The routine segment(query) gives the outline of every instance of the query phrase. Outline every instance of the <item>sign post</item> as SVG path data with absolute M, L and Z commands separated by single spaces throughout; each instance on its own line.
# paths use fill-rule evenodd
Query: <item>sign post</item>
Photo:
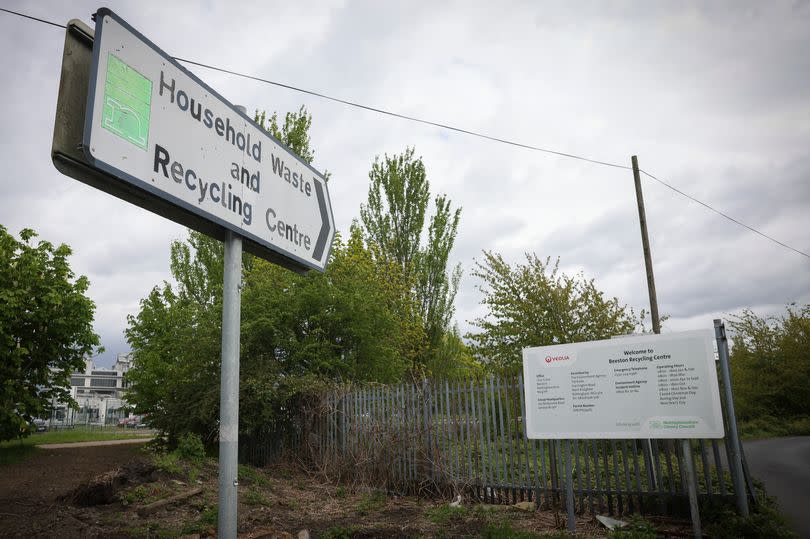
M 110 10 L 102 7 L 95 15 L 95 31 L 77 19 L 68 22 L 51 157 L 60 172 L 143 208 L 225 242 L 224 269 L 220 420 L 219 537 L 235 538 L 237 529 L 239 358 L 241 263 L 243 250 L 299 273 L 325 270 L 335 231 L 326 178 L 250 119 L 243 108 L 236 107 Z

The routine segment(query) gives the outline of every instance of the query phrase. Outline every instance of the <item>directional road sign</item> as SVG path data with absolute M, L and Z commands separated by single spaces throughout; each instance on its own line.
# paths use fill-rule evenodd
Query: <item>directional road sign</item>
M 166 216 L 165 203 L 242 235 L 248 242 L 248 249 L 298 270 L 324 270 L 334 234 L 334 221 L 325 178 L 228 101 L 107 8 L 97 12 L 85 121 L 83 147 L 86 160 L 93 167 L 148 194 L 155 203 L 154 209 L 140 201 L 142 206 Z

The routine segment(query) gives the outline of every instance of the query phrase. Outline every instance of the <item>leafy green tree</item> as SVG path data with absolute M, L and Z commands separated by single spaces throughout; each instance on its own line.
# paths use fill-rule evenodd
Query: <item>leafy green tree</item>
M 736 412 L 741 419 L 751 419 L 768 416 L 782 419 L 810 415 L 810 305 L 799 306 L 788 305 L 784 317 L 760 317 L 748 308 L 728 322 L 734 339 L 730 355 Z
M 370 246 L 377 260 L 384 265 L 396 265 L 409 293 L 416 301 L 418 315 L 423 325 L 426 341 L 420 364 L 437 366 L 439 351 L 446 339 L 454 310 L 454 302 L 461 274 L 460 265 L 448 273 L 448 261 L 457 233 L 461 209 L 452 210 L 450 202 L 443 194 L 434 199 L 436 212 L 429 219 L 426 246 L 422 244 L 430 192 L 424 164 L 420 158 L 414 157 L 414 148 L 407 148 L 403 154 L 376 159 L 369 174 L 370 182 L 367 203 L 361 206 L 361 221 Z
M 393 382 L 402 378 L 425 338 L 421 324 L 412 324 L 413 316 L 399 316 L 416 308 L 395 265 L 382 269 L 363 242 L 360 227 L 352 226 L 347 241 L 336 235 L 326 272 L 300 275 L 247 254 L 243 261 L 240 387 L 240 431 L 248 434 L 266 430 L 287 420 L 300 402 L 333 380 Z M 193 232 L 186 241 L 171 245 L 171 272 L 177 284 L 154 288 L 142 302 L 139 314 L 130 317 L 127 333 L 136 360 L 129 376 L 132 389 L 130 398 L 139 412 L 150 413 L 152 423 L 174 437 L 190 430 L 212 440 L 216 435 L 219 410 L 219 395 L 223 253 L 221 242 Z M 284 124 L 279 126 L 277 116 L 258 116 L 259 123 L 307 160 L 314 155 L 309 145 L 310 116 L 304 110 L 286 115 Z
M 533 254 L 526 254 L 526 264 L 509 265 L 500 254 L 484 251 L 484 262 L 477 261 L 473 274 L 483 282 L 479 287 L 484 296 L 483 304 L 488 310 L 487 314 L 471 322 L 482 331 L 466 335 L 472 341 L 474 354 L 494 368 L 518 369 L 522 361 L 522 348 L 603 339 L 632 332 L 641 325 L 644 313 L 637 317 L 631 308 L 620 304 L 617 298 L 605 298 L 593 279 L 587 280 L 583 274 L 569 276 L 559 271 L 559 258 L 552 265 L 550 257 L 543 260 Z
M 2 343 L 0 362 L 0 441 L 27 435 L 27 425 L 33 419 L 50 411 L 52 401 L 75 403 L 70 397 L 69 385 L 70 373 L 84 368 L 84 359 L 99 346 L 99 338 L 92 328 L 95 306 L 86 294 L 90 282 L 83 276 L 76 278 L 68 263 L 72 250 L 66 245 L 54 246 L 46 241 L 32 242 L 37 233 L 29 229 L 21 230 L 19 241 L 0 225 L 0 336 Z

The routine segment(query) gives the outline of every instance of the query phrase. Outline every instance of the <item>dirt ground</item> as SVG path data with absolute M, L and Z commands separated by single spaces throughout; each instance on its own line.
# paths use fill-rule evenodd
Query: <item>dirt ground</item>
M 211 460 L 195 465 L 174 461 L 156 460 L 137 445 L 115 445 L 111 446 L 40 450 L 23 461 L 0 468 L 0 537 L 213 537 L 216 533 L 217 474 L 216 462 Z M 359 488 L 353 489 L 326 484 L 319 478 L 290 467 L 253 468 L 240 466 L 239 507 L 239 537 L 252 539 L 296 537 L 301 530 L 308 530 L 311 536 L 338 539 L 358 537 L 478 537 L 487 529 L 556 533 L 565 525 L 564 515 L 550 511 L 524 511 L 506 506 L 498 507 L 468 506 L 458 511 L 448 507 L 449 500 L 424 500 L 411 497 L 391 497 L 382 492 Z M 143 507 L 160 500 L 201 488 L 201 493 L 148 514 L 142 514 Z M 577 523 L 578 534 L 583 537 L 604 536 L 604 531 L 590 516 L 582 516 Z M 682 522 L 670 525 L 675 536 L 687 531 Z

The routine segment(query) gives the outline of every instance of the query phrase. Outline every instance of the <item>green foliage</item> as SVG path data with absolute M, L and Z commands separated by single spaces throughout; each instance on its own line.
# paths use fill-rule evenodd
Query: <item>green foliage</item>
M 241 482 L 247 482 L 252 485 L 261 486 L 266 486 L 270 484 L 267 478 L 262 472 L 251 466 L 239 464 L 238 467 L 238 480 Z
M 582 273 L 571 277 L 559 271 L 559 259 L 552 264 L 550 257 L 543 260 L 533 254 L 526 254 L 526 264 L 509 265 L 500 254 L 484 251 L 484 262 L 477 261 L 473 274 L 484 282 L 479 288 L 484 295 L 483 303 L 488 310 L 488 314 L 471 322 L 482 331 L 468 334 L 476 354 L 496 368 L 515 369 L 521 365 L 521 350 L 527 347 L 603 339 L 632 332 L 641 324 L 644 312 L 637 318 L 632 309 L 620 304 L 617 298 L 606 299 L 593 280 L 587 280 Z
M 748 518 L 744 518 L 737 513 L 735 509 L 726 505 L 709 506 L 706 510 L 701 511 L 704 522 L 704 533 L 711 537 L 721 539 L 753 539 L 757 538 L 782 539 L 799 539 L 783 518 L 778 512 L 772 499 L 766 497 L 763 501 Z
M 450 201 L 444 194 L 434 198 L 435 212 L 429 219 L 426 245 L 422 244 L 430 192 L 424 164 L 420 158 L 414 156 L 414 148 L 407 148 L 403 154 L 376 158 L 369 173 L 370 182 L 367 201 L 360 209 L 363 230 L 371 250 L 382 271 L 389 274 L 389 280 L 401 279 L 406 294 L 414 303 L 413 307 L 401 311 L 400 316 L 407 319 L 416 317 L 422 325 L 424 343 L 414 349 L 415 360 L 414 370 L 426 369 L 428 373 L 450 368 L 443 364 L 468 357 L 460 339 L 448 348 L 446 338 L 451 331 L 450 324 L 454 309 L 454 301 L 461 275 L 460 265 L 448 272 L 449 255 L 454 243 L 460 219 L 460 209 L 452 210 Z
M 430 507 L 425 510 L 425 517 L 436 525 L 445 525 L 452 521 L 459 521 L 464 519 L 468 512 L 465 506 L 457 507 L 450 507 L 449 504 L 443 504 L 439 506 Z
M 194 433 L 186 433 L 180 436 L 176 452 L 180 459 L 197 462 L 205 458 L 205 448 L 201 439 L 200 436 Z
M 69 381 L 71 373 L 84 367 L 84 360 L 99 344 L 99 338 L 92 328 L 95 305 L 86 295 L 90 283 L 85 276 L 76 277 L 67 262 L 72 250 L 66 245 L 54 246 L 46 241 L 32 242 L 37 233 L 29 229 L 21 230 L 19 241 L 0 225 L 0 344 L 0 441 L 26 436 L 30 433 L 27 426 L 33 418 L 44 415 L 49 411 L 52 400 L 77 404 L 70 398 Z
M 242 495 L 242 500 L 245 504 L 250 505 L 266 506 L 270 504 L 269 499 L 263 494 L 259 491 L 251 489 Z
M 360 228 L 353 225 L 346 241 L 336 234 L 327 271 L 300 275 L 246 254 L 243 259 L 240 385 L 240 431 L 243 435 L 270 431 L 290 420 L 290 415 L 304 403 L 319 396 L 328 383 L 335 380 L 397 382 L 409 368 L 416 342 L 421 342 L 421 326 L 400 314 L 411 309 L 412 301 L 394 267 L 384 273 L 364 244 Z M 129 317 L 126 334 L 134 353 L 134 367 L 127 375 L 132 387 L 128 398 L 138 413 L 149 413 L 151 425 L 169 434 L 171 446 L 183 432 L 198 433 L 209 444 L 216 438 L 218 428 L 223 250 L 221 242 L 193 231 L 187 240 L 174 242 L 171 248 L 171 270 L 176 286 L 165 284 L 155 288 L 142 300 L 139 313 Z M 299 112 L 287 114 L 281 126 L 276 116 L 258 115 L 256 120 L 306 161 L 314 157 L 308 132 L 312 117 L 302 108 Z
M 734 338 L 730 356 L 736 413 L 741 420 L 748 420 L 773 416 L 785 421 L 810 417 L 810 304 L 799 307 L 788 305 L 784 317 L 760 317 L 747 309 L 728 322 Z
M 738 421 L 738 429 L 741 437 L 745 439 L 757 439 L 773 437 L 792 436 L 810 436 L 810 417 L 804 416 L 790 418 L 771 416 L 773 415 L 763 415 L 750 419 Z
M 166 453 L 158 453 L 153 456 L 153 462 L 158 469 L 172 475 L 180 475 L 183 471 L 180 462 L 180 458 L 178 454 L 174 452 L 170 452 Z
M 633 516 L 627 525 L 610 532 L 607 536 L 611 539 L 655 539 L 658 535 L 653 524 L 640 516 Z
M 364 515 L 381 509 L 386 505 L 387 498 L 384 492 L 378 491 L 373 491 L 373 492 L 363 495 L 356 506 L 356 510 L 359 515 Z

